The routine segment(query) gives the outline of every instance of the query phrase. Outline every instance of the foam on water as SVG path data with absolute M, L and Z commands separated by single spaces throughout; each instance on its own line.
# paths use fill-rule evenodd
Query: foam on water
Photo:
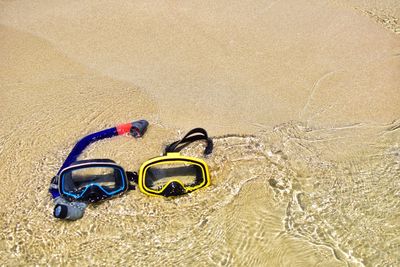
M 227 136 L 214 138 L 215 151 L 207 161 L 212 172 L 212 186 L 186 196 L 172 199 L 147 197 L 138 191 L 131 191 L 122 197 L 89 207 L 83 219 L 75 222 L 60 222 L 51 216 L 52 205 L 47 192 L 48 182 L 68 152 L 68 147 L 43 157 L 37 162 L 14 162 L 0 166 L 5 178 L 0 185 L 9 188 L 8 195 L 4 189 L 0 199 L 4 206 L 1 211 L 0 258 L 6 266 L 18 263 L 61 264 L 125 264 L 134 263 L 138 265 L 238 265 L 242 266 L 273 265 L 307 265 L 319 263 L 326 265 L 399 265 L 399 188 L 400 160 L 398 122 L 386 126 L 358 125 L 333 129 L 309 129 L 299 123 L 284 124 L 253 136 Z M 154 125 L 148 137 L 138 141 L 126 136 L 95 143 L 81 158 L 111 157 L 128 169 L 136 169 L 145 159 L 159 154 L 163 145 L 174 139 L 170 132 Z M 203 144 L 187 148 L 184 153 L 194 156 L 202 155 Z M 23 164 L 31 166 L 29 171 Z M 157 144 L 159 139 L 167 140 Z

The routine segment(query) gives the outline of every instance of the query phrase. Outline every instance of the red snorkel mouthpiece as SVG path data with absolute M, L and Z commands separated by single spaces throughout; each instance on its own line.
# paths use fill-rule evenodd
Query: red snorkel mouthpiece
M 138 138 L 143 136 L 146 131 L 149 124 L 148 121 L 144 120 L 140 120 L 131 123 L 123 124 L 116 126 L 118 134 L 118 135 L 122 135 L 128 133 L 130 133 L 133 137 Z

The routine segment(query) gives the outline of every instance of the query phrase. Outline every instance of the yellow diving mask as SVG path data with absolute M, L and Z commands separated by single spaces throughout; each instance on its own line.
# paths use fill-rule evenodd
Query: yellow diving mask
M 206 131 L 201 128 L 195 128 L 187 133 L 184 138 L 171 144 L 166 147 L 164 156 L 153 158 L 143 163 L 139 169 L 138 184 L 140 191 L 148 195 L 165 196 L 176 196 L 188 193 L 193 191 L 210 185 L 210 179 L 209 170 L 206 162 L 201 159 L 181 155 L 179 151 L 191 143 L 200 140 L 204 140 L 208 143 L 203 154 L 208 155 L 213 151 L 213 142 L 208 136 Z

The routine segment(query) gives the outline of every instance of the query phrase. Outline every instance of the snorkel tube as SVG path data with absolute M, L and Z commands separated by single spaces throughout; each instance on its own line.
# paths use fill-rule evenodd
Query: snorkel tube
M 57 218 L 71 220 L 76 220 L 82 217 L 87 206 L 87 203 L 75 201 L 71 202 L 61 197 L 59 190 L 58 179 L 62 170 L 70 166 L 75 162 L 84 149 L 94 142 L 108 138 L 129 133 L 136 138 L 143 136 L 147 129 L 149 123 L 145 120 L 140 120 L 134 122 L 118 125 L 114 127 L 90 134 L 79 140 L 71 151 L 56 175 L 51 181 L 49 191 L 56 205 L 54 211 L 53 215 Z

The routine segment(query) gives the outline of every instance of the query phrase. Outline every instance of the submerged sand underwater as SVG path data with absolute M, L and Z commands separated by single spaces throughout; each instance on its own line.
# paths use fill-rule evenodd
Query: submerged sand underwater
M 0 205 L 0 263 L 4 265 L 115 265 L 266 266 L 395 266 L 400 264 L 400 106 L 400 42 L 398 22 L 400 7 L 396 1 L 317 1 L 177 2 L 73 1 L 0 1 Z M 212 183 L 210 187 L 176 199 L 151 198 L 133 190 L 119 198 L 89 207 L 83 219 L 75 222 L 59 222 L 51 216 L 53 206 L 47 190 L 50 181 L 77 140 L 88 133 L 141 118 L 149 120 L 151 125 L 144 138 L 138 140 L 125 136 L 95 143 L 81 158 L 111 158 L 129 170 L 137 170 L 142 162 L 161 153 L 164 146 L 194 127 L 205 127 L 215 139 L 215 152 L 207 160 L 212 172 Z M 197 157 L 202 153 L 200 143 L 184 152 Z

